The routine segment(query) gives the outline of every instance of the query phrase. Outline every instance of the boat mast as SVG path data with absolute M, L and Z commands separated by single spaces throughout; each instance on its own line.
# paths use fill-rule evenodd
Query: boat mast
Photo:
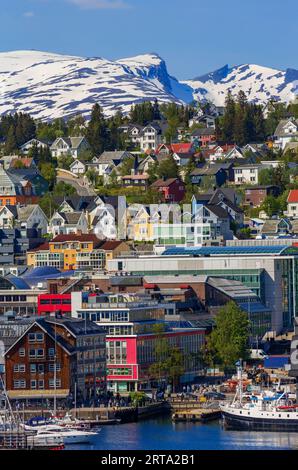
M 56 363 L 56 322 L 54 327 L 55 329 L 55 341 L 54 358 L 54 417 L 56 417 L 57 408 L 56 397 Z
M 243 386 L 242 383 L 242 359 L 238 359 L 240 360 L 236 363 L 237 365 L 237 374 L 238 382 L 239 400 L 241 406 L 242 404 Z

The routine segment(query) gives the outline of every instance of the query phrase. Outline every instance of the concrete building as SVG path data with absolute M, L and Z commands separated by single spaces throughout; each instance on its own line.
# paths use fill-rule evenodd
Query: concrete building
M 286 244 L 282 245 L 282 239 L 279 245 L 269 245 L 214 247 L 167 248 L 161 255 L 152 256 L 142 256 L 131 258 L 120 257 L 108 262 L 108 268 L 111 273 L 129 273 L 133 275 L 174 275 L 178 277 L 186 274 L 201 275 L 201 274 L 241 281 L 247 287 L 251 288 L 261 300 L 271 311 L 271 330 L 273 335 L 284 329 L 293 329 L 293 320 L 297 313 L 298 275 L 298 248 L 290 247 Z

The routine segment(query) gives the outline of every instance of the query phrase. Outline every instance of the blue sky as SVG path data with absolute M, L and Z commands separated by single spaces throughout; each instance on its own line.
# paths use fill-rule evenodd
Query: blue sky
M 180 79 L 191 78 L 216 69 L 227 63 L 233 65 L 244 63 L 254 63 L 283 69 L 289 67 L 298 69 L 297 36 L 298 1 L 293 0 L 196 0 L 1 0 L 0 50 L 33 49 L 84 56 L 99 56 L 111 59 L 121 58 L 147 52 L 157 52 L 166 60 L 169 72 Z

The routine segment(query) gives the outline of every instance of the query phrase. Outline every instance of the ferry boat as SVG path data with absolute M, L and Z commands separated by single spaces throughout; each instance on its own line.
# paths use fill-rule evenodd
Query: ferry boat
M 241 363 L 237 363 L 238 384 L 234 398 L 232 403 L 221 403 L 220 407 L 225 427 L 229 429 L 257 430 L 266 431 L 298 431 L 298 404 L 293 404 L 293 402 L 289 401 L 286 393 L 268 392 L 264 392 L 258 395 L 253 395 L 243 394 L 242 371 L 242 367 Z

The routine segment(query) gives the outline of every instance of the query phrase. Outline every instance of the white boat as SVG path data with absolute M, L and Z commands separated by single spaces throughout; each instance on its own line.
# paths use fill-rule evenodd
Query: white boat
M 97 436 L 98 432 L 94 432 L 90 431 L 80 430 L 63 426 L 55 425 L 45 425 L 41 426 L 35 426 L 33 427 L 25 426 L 25 430 L 34 430 L 39 437 L 44 436 L 48 436 L 55 435 L 59 436 L 63 438 L 65 444 L 73 444 L 90 443 Z
M 39 448 L 46 449 L 63 449 L 65 444 L 65 441 L 63 436 L 59 433 L 51 432 L 47 432 L 49 433 L 43 433 L 39 434 L 39 433 L 32 435 L 28 435 L 26 438 L 28 447 L 30 448 L 34 448 L 39 449 Z
M 298 431 L 298 405 L 294 404 L 290 402 L 286 393 L 268 392 L 264 392 L 258 395 L 253 395 L 243 394 L 242 377 L 242 368 L 240 364 L 238 368 L 238 384 L 235 396 L 232 403 L 222 403 L 220 406 L 225 426 L 229 428 L 236 429 L 271 431 Z

